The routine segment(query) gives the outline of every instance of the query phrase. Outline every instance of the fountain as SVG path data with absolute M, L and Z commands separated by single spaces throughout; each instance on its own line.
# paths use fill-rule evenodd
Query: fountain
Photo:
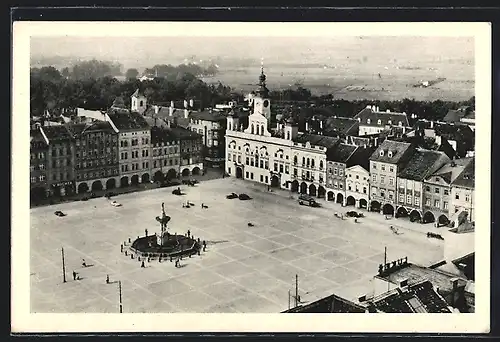
M 166 215 L 164 207 L 164 203 L 162 203 L 162 209 L 161 216 L 157 216 L 156 219 L 160 224 L 161 228 L 160 233 L 149 236 L 138 237 L 132 244 L 130 248 L 133 252 L 145 257 L 162 257 L 162 258 L 186 256 L 196 254 L 200 250 L 201 246 L 190 236 L 171 234 L 168 231 L 168 224 L 172 217 Z

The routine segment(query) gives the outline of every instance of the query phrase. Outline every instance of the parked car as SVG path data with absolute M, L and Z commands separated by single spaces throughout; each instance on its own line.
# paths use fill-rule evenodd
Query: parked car
M 63 217 L 67 215 L 65 214 L 61 211 L 56 211 L 54 213 L 56 216 Z
M 250 196 L 244 193 L 240 193 L 242 194 L 239 194 L 238 198 L 241 200 L 250 200 L 251 198 Z
M 300 205 L 308 205 L 312 207 L 318 207 L 322 206 L 312 197 L 304 194 L 301 194 L 299 197 L 298 201 Z
M 116 207 L 120 207 L 123 205 L 121 204 L 116 201 L 112 201 L 111 204 L 112 205 Z
M 180 188 L 176 188 L 178 189 L 174 189 L 172 192 L 172 194 L 177 195 L 182 195 L 182 192 Z
M 355 211 L 348 211 L 347 213 L 346 211 L 346 216 L 349 217 L 360 218 L 364 216 L 363 214 Z
M 228 199 L 233 199 L 238 198 L 238 194 L 237 194 L 233 192 L 233 193 L 230 194 L 225 197 Z

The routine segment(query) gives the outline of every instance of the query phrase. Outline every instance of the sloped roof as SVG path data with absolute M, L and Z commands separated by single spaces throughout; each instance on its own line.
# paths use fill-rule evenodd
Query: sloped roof
M 470 108 L 466 106 L 462 106 L 456 110 L 449 110 L 448 112 L 443 119 L 444 122 L 459 122 L 461 118 L 465 116 L 470 112 Z
M 343 163 L 346 163 L 347 161 L 355 151 L 357 148 L 357 146 L 351 145 L 349 145 L 341 143 L 330 149 L 329 150 L 327 154 L 327 161 L 331 161 Z
M 392 290 L 389 295 L 377 300 L 373 301 L 376 309 L 385 313 L 451 313 L 445 300 L 435 291 L 431 282 L 427 280 L 417 284 L 410 285 L 408 291 L 402 291 L 399 289 Z
M 87 125 L 87 127 L 81 132 L 83 133 L 87 131 L 105 131 L 113 133 L 116 133 L 112 126 L 110 122 L 106 121 L 96 121 L 92 123 Z
M 198 120 L 216 122 L 224 121 L 228 118 L 219 112 L 215 111 L 205 110 L 206 111 L 198 112 L 191 112 L 190 114 L 190 118 Z
M 462 123 L 460 124 L 451 125 L 449 124 L 444 124 L 436 125 L 435 130 L 436 134 L 441 136 L 449 140 L 461 141 L 465 141 L 472 142 L 475 138 L 475 132 L 467 125 Z
M 435 164 L 443 155 L 438 152 L 427 150 L 416 150 L 404 168 L 399 172 L 398 177 L 406 179 L 421 181 L 427 176 L 432 169 Z
M 456 178 L 452 183 L 452 185 L 457 186 L 469 188 L 474 188 L 475 184 L 475 161 L 473 158 Z
M 305 144 L 307 142 L 314 146 L 320 146 L 328 148 L 330 148 L 336 145 L 340 140 L 340 138 L 321 135 L 309 134 L 303 134 L 301 135 L 296 137 L 293 141 L 299 143 Z
M 382 142 L 371 156 L 370 160 L 374 161 L 381 162 L 396 164 L 400 161 L 401 158 L 410 147 L 411 145 L 410 143 L 400 142 L 389 140 L 387 139 Z M 392 157 L 389 157 L 389 150 L 392 154 Z M 382 156 L 380 154 L 381 150 L 384 152 Z
M 151 130 L 151 143 L 154 144 L 169 142 L 178 140 L 177 139 L 177 135 L 174 134 L 171 129 L 164 128 L 158 127 L 152 127 Z
M 120 96 L 117 96 L 113 102 L 112 107 L 119 108 L 126 108 L 124 98 Z
M 366 312 L 365 308 L 348 300 L 342 298 L 333 294 L 331 295 L 313 302 L 306 305 L 301 305 L 290 309 L 283 312 L 284 313 L 362 313 Z
M 354 119 L 350 118 L 338 117 L 331 117 L 326 120 L 325 128 L 324 126 L 325 131 L 332 131 L 347 134 L 352 127 L 358 125 L 358 121 Z
M 450 161 L 437 170 L 431 175 L 425 178 L 427 180 L 433 177 L 438 176 L 442 178 L 450 185 L 461 173 L 470 162 L 471 162 L 472 158 L 461 158 L 463 159 L 458 159 Z
M 136 91 L 130 96 L 133 97 L 144 97 L 143 93 L 138 89 L 136 89 Z
M 64 125 L 57 125 L 53 126 L 46 126 L 42 127 L 42 129 L 46 137 L 48 138 L 49 142 L 60 141 L 68 141 L 72 140 L 72 136 L 70 132 L 66 126 Z
M 116 112 L 108 114 L 113 123 L 119 131 L 141 130 L 147 129 L 150 127 L 148 123 L 143 116 L 137 113 L 133 112 Z
M 157 127 L 168 128 L 169 126 L 167 122 L 161 118 L 155 117 L 151 117 L 145 116 L 144 118 L 150 127 Z
M 98 120 L 104 121 L 105 119 L 105 114 L 98 110 L 89 110 L 82 108 L 77 108 L 77 116 L 81 117 L 85 117 L 92 118 Z
M 399 121 L 404 126 L 408 127 L 409 125 L 408 117 L 405 113 L 389 112 L 385 112 L 375 111 L 370 108 L 365 108 L 355 115 L 353 119 L 360 120 L 359 124 L 366 126 L 382 126 L 389 125 L 389 121 L 391 121 L 391 125 L 399 125 Z M 380 120 L 382 124 L 378 124 L 378 120 Z M 367 121 L 370 120 L 370 123 Z
M 170 129 L 171 133 L 179 140 L 188 140 L 193 139 L 191 140 L 199 139 L 202 137 L 201 135 L 188 129 L 187 129 L 180 127 L 174 127 Z
M 30 132 L 30 142 L 43 142 L 46 146 L 46 141 L 39 129 L 31 129 Z
M 361 146 L 359 146 L 353 153 L 347 161 L 346 164 L 347 167 L 352 167 L 350 166 L 358 165 L 362 166 L 365 170 L 369 170 L 369 165 L 370 157 L 373 153 L 375 151 L 376 147 L 372 147 L 368 146 L 367 147 Z

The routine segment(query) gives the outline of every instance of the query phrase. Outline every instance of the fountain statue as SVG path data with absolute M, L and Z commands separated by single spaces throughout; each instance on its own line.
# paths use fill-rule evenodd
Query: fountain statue
M 164 203 L 162 203 L 162 209 L 161 216 L 157 217 L 157 221 L 159 221 L 161 226 L 161 230 L 159 235 L 157 235 L 157 244 L 160 246 L 164 246 L 168 240 L 170 236 L 170 235 L 167 230 L 167 225 L 171 218 L 165 214 Z

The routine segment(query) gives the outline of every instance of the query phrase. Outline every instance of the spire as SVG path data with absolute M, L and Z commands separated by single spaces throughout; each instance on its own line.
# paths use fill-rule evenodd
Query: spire
M 259 83 L 261 87 L 265 87 L 266 86 L 265 81 L 266 81 L 266 77 L 264 73 L 263 58 L 261 58 L 261 73 L 259 77 Z

